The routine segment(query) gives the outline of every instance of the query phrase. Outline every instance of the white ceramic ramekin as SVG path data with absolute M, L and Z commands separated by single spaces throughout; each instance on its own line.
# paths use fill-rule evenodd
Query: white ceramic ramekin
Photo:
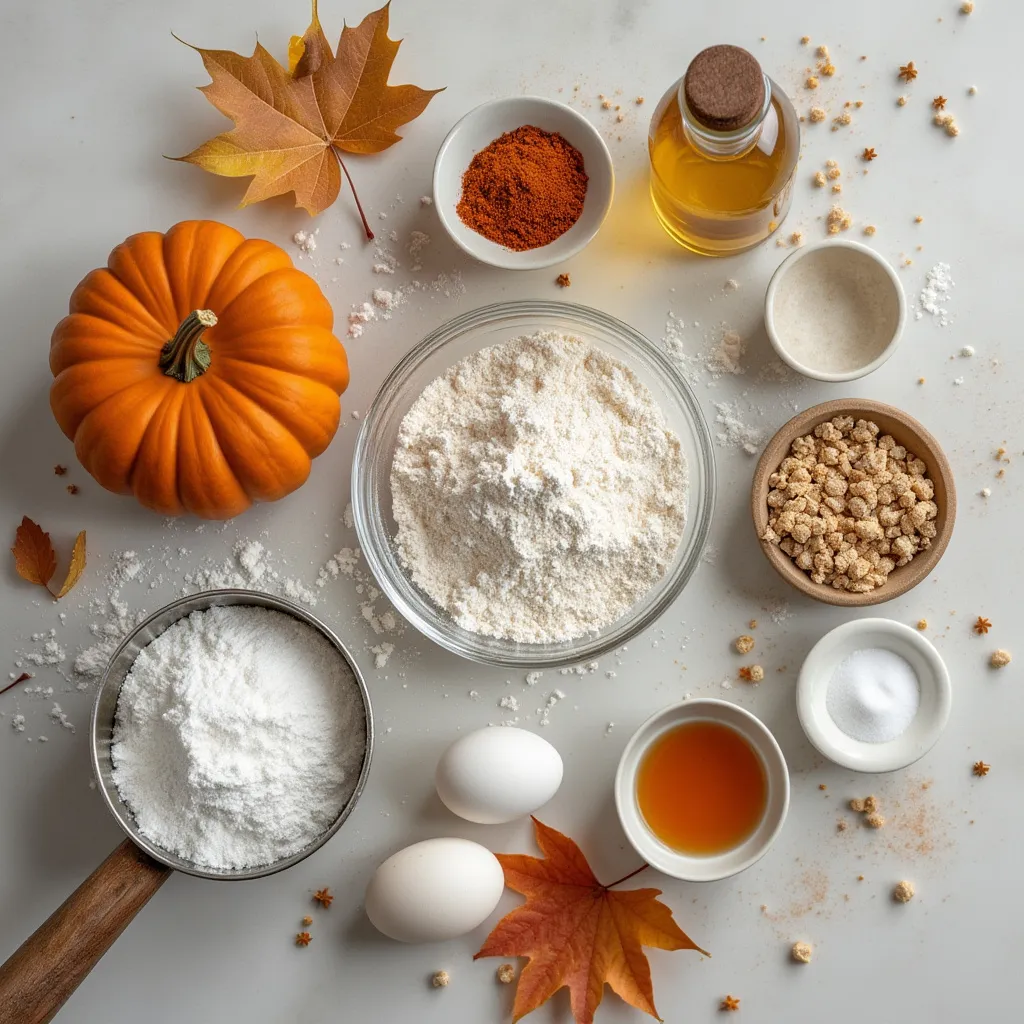
M 484 263 L 504 269 L 525 270 L 544 268 L 564 261 L 580 252 L 595 236 L 611 205 L 614 183 L 612 158 L 601 134 L 584 116 L 564 104 L 543 97 L 521 96 L 489 101 L 473 109 L 457 122 L 442 143 L 435 160 L 433 175 L 433 199 L 441 223 L 456 244 L 467 253 Z M 462 186 L 462 177 L 474 156 L 501 135 L 529 124 L 548 132 L 556 132 L 580 152 L 588 178 L 587 191 L 581 216 L 571 228 L 549 244 L 527 251 L 513 251 L 490 240 L 463 223 L 457 212 Z
M 782 752 L 773 735 L 759 719 L 738 705 L 717 699 L 697 698 L 667 707 L 653 715 L 639 727 L 628 742 L 620 760 L 615 780 L 615 801 L 621 824 L 633 848 L 653 867 L 670 876 L 687 881 L 714 881 L 739 873 L 753 864 L 766 853 L 782 828 L 789 807 L 790 787 L 788 769 Z M 636 776 L 643 757 L 653 742 L 666 732 L 681 724 L 701 720 L 714 721 L 731 727 L 747 740 L 762 762 L 768 786 L 768 798 L 762 819 L 751 836 L 738 846 L 724 853 L 702 856 L 686 854 L 667 846 L 649 828 L 643 818 L 636 796 Z
M 890 358 L 900 341 L 907 318 L 907 304 L 902 286 L 895 272 L 888 262 L 872 249 L 855 241 L 836 239 L 805 246 L 796 250 L 781 263 L 770 280 L 764 302 L 764 322 L 769 339 L 779 357 L 796 371 L 809 378 L 827 382 L 843 382 L 860 378 L 876 370 Z M 891 332 L 887 338 L 880 338 L 875 355 L 862 364 L 843 372 L 833 372 L 796 357 L 788 346 L 785 328 L 776 318 L 776 300 L 787 277 L 807 261 L 845 260 L 852 264 L 867 260 L 876 272 L 871 288 L 879 290 L 878 301 L 891 303 L 893 311 Z M 822 345 L 828 345 L 828 332 L 823 328 L 821 334 Z M 826 296 L 815 294 L 815 301 L 828 301 Z
M 797 687 L 797 709 L 800 722 L 809 740 L 820 753 L 841 766 L 864 773 L 883 773 L 906 767 L 925 755 L 936 742 L 947 722 L 951 707 L 951 681 L 944 662 L 934 647 L 921 633 L 902 623 L 883 618 L 864 618 L 847 622 L 823 636 L 807 655 L 800 672 Z M 907 730 L 895 739 L 880 743 L 865 742 L 848 736 L 832 721 L 826 706 L 827 685 L 839 664 L 855 650 L 881 647 L 906 659 L 914 670 L 920 683 L 920 701 L 918 711 Z

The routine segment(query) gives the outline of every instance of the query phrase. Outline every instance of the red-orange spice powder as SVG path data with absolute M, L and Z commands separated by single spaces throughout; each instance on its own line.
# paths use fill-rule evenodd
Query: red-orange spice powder
M 468 226 L 490 240 L 516 251 L 525 251 L 549 244 L 573 226 L 582 213 L 588 180 L 582 155 L 558 133 L 550 133 L 530 125 L 525 125 L 496 139 L 475 155 L 462 180 L 462 193 L 457 209 L 460 219 Z

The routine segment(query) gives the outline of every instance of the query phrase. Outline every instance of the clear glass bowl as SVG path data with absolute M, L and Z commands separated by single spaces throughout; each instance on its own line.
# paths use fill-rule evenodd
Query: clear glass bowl
M 709 532 L 715 497 L 715 469 L 711 436 L 693 391 L 659 350 L 636 330 L 597 309 L 561 302 L 530 300 L 489 305 L 458 316 L 433 331 L 399 362 L 383 383 L 365 417 L 356 443 L 352 471 L 352 505 L 356 530 L 365 558 L 382 590 L 401 615 L 428 638 L 451 652 L 479 663 L 529 669 L 564 666 L 595 659 L 621 646 L 656 621 L 679 595 L 700 562 Z M 417 587 L 400 561 L 394 539 L 390 474 L 400 422 L 426 386 L 461 359 L 481 349 L 541 330 L 577 335 L 631 368 L 653 393 L 670 427 L 678 434 L 687 463 L 689 483 L 684 534 L 675 557 L 663 578 L 625 615 L 597 633 L 559 643 L 527 644 L 481 635 L 462 628 Z

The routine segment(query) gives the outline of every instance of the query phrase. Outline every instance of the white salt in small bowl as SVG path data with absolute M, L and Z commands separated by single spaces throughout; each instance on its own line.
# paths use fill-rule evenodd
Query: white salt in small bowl
M 827 382 L 843 382 L 863 377 L 880 367 L 895 351 L 906 323 L 907 307 L 903 289 L 893 268 L 873 250 L 855 241 L 831 240 L 797 249 L 777 268 L 766 291 L 764 317 L 768 337 L 780 358 L 804 376 Z
M 932 748 L 946 725 L 951 709 L 951 682 L 945 664 L 933 645 L 919 632 L 904 624 L 883 618 L 867 618 L 850 621 L 827 633 L 809 652 L 800 671 L 797 688 L 798 717 L 806 735 L 816 749 L 834 763 L 859 772 L 880 773 L 901 769 L 918 760 Z M 906 730 L 895 738 L 884 742 L 871 742 L 855 739 L 843 732 L 830 716 L 827 706 L 828 687 L 834 672 L 845 659 L 856 651 L 870 648 L 886 650 L 904 659 L 915 672 L 920 686 L 918 709 Z

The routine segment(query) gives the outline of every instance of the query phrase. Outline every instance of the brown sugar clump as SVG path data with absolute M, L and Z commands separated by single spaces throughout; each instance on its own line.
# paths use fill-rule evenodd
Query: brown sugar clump
M 499 982 L 503 984 L 509 984 L 514 980 L 515 974 L 514 969 L 512 964 L 504 963 L 497 968 L 496 975 Z
M 571 286 L 571 279 L 569 273 L 561 273 L 556 278 L 555 284 L 562 288 L 566 288 Z
M 837 832 L 845 832 L 848 828 L 848 823 L 845 819 L 841 819 L 837 821 Z
M 858 813 L 863 813 L 865 810 L 865 800 L 862 798 L 852 798 L 849 802 L 850 809 Z
M 864 811 L 867 813 L 874 813 L 879 810 L 880 804 L 878 800 L 873 794 L 864 799 Z
M 431 979 L 432 985 L 434 988 L 447 987 L 450 982 L 450 976 L 448 972 L 444 970 L 440 970 L 435 972 Z
M 791 947 L 791 956 L 794 961 L 803 964 L 807 964 L 811 962 L 813 951 L 809 943 L 798 941 Z
M 916 626 L 919 631 L 927 630 L 928 626 L 927 620 L 923 618 L 920 618 L 917 623 Z
M 907 880 L 902 880 L 893 887 L 892 896 L 895 901 L 901 903 L 907 903 L 915 896 L 915 889 L 913 883 Z
M 880 813 L 870 813 L 865 818 L 865 824 L 869 827 L 875 829 L 880 829 L 885 825 L 886 819 Z
M 816 106 L 810 108 L 808 118 L 813 123 L 818 123 L 823 121 L 827 118 L 827 113 L 823 108 Z
M 753 637 L 749 635 L 741 635 L 734 641 L 734 646 L 737 653 L 744 655 L 752 651 L 755 645 L 755 641 Z
M 826 218 L 826 225 L 828 234 L 833 235 L 849 229 L 853 223 L 852 215 L 837 204 L 832 206 Z
M 1011 653 L 1004 649 L 998 649 L 990 656 L 990 666 L 997 669 L 1004 667 L 1010 663 L 1012 659 Z

